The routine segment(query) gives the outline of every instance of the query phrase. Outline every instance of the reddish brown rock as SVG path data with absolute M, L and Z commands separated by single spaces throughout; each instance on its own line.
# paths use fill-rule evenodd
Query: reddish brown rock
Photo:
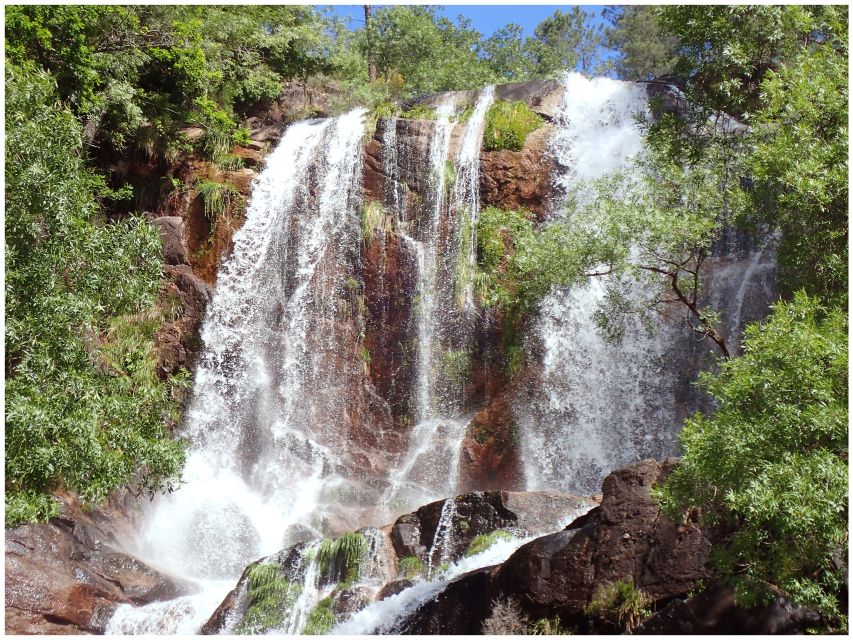
M 39 634 L 102 633 L 117 605 L 125 603 L 140 605 L 159 600 L 169 599 L 192 592 L 192 585 L 156 570 L 121 551 L 116 535 L 118 528 L 129 526 L 130 522 L 118 502 L 114 501 L 104 509 L 84 514 L 75 498 L 61 493 L 62 515 L 45 524 L 29 524 L 6 530 L 5 603 L 7 634 Z
M 564 622 L 579 617 L 599 587 L 629 577 L 654 600 L 661 600 L 688 592 L 709 575 L 705 567 L 711 543 L 695 522 L 677 524 L 661 515 L 659 506 L 649 493 L 653 486 L 664 479 L 674 463 L 645 460 L 612 473 L 604 481 L 601 505 L 571 525 L 564 531 L 541 538 L 519 549 L 500 569 L 496 581 L 500 592 L 517 598 L 525 609 L 533 616 L 560 614 Z
M 475 415 L 468 428 L 468 433 L 463 442 L 460 460 L 460 489 L 464 491 L 478 490 L 517 490 L 523 487 L 523 479 L 518 450 L 518 428 L 514 421 L 508 393 L 503 393 Z
M 548 147 L 548 142 L 553 133 L 553 126 L 545 125 L 529 134 L 522 150 L 517 152 L 509 150 L 484 151 L 481 155 L 480 192 L 483 205 L 489 205 L 505 209 L 527 209 L 534 213 L 536 218 L 541 220 L 545 214 L 552 190 L 552 174 L 555 166 L 553 157 Z

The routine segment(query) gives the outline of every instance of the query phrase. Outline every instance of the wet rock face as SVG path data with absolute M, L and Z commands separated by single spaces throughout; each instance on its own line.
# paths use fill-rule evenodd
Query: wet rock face
M 454 514 L 451 520 L 451 559 L 455 560 L 463 556 L 475 537 L 501 529 L 508 531 L 518 538 L 556 529 L 590 507 L 588 499 L 565 493 L 544 491 L 534 492 L 489 491 L 464 494 L 454 498 Z M 424 506 L 415 512 L 399 517 L 391 531 L 391 539 L 398 557 L 416 556 L 425 561 L 430 550 L 434 545 L 438 527 L 446 501 L 437 501 Z
M 541 538 L 519 549 L 502 567 L 496 579 L 503 593 L 517 597 L 524 607 L 536 616 L 558 611 L 565 622 L 581 614 L 599 587 L 629 577 L 654 600 L 661 600 L 687 592 L 709 576 L 705 568 L 711 543 L 695 522 L 675 523 L 660 514 L 659 506 L 649 492 L 654 485 L 663 481 L 676 461 L 670 460 L 660 463 L 647 459 L 612 473 L 604 481 L 601 505 L 571 525 L 564 531 Z
M 401 240 L 397 233 L 390 232 L 363 244 L 362 253 L 365 312 L 365 333 L 364 348 L 370 356 L 368 366 L 370 378 L 378 394 L 388 402 L 394 419 L 398 424 L 413 413 L 412 400 L 412 386 L 415 375 L 416 354 L 414 350 L 415 330 L 412 311 L 416 282 L 417 259 Z
M 6 530 L 5 601 L 6 634 L 57 634 L 102 633 L 114 610 L 119 604 L 128 603 L 141 605 L 192 593 L 195 587 L 155 569 L 119 550 L 115 532 L 111 528 L 111 523 L 121 519 L 115 511 L 97 511 L 87 514 L 81 511 L 76 501 L 69 496 L 62 496 L 62 515 L 45 524 L 29 524 Z
M 554 158 L 549 149 L 549 143 L 555 127 L 546 125 L 530 133 L 522 150 L 517 152 L 509 150 L 485 151 L 481 153 L 480 195 L 483 205 L 489 205 L 504 209 L 516 210 L 523 208 L 531 211 L 537 220 L 541 220 L 547 212 L 546 205 L 551 199 L 552 177 L 555 166 Z

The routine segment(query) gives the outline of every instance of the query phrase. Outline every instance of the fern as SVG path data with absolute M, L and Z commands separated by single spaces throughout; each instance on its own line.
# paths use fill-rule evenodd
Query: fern
M 205 180 L 202 180 L 196 183 L 195 188 L 198 196 L 202 198 L 204 205 L 204 215 L 210 222 L 214 222 L 228 211 L 233 202 L 235 202 L 239 196 L 239 192 L 233 185 Z
M 321 572 L 326 575 L 331 582 L 339 582 L 352 583 L 357 579 L 363 559 L 367 552 L 368 546 L 367 540 L 362 534 L 355 532 L 349 532 L 336 539 L 324 539 L 317 548 L 317 560 L 320 564 Z

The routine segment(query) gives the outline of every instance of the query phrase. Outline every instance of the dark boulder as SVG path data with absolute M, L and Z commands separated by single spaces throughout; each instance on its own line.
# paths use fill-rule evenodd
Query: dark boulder
M 735 602 L 733 589 L 726 587 L 715 587 L 688 599 L 676 599 L 633 630 L 634 634 L 669 635 L 717 634 L 721 635 L 740 634 L 763 635 L 805 633 L 810 629 L 819 629 L 822 622 L 820 615 L 806 608 L 795 605 L 782 596 L 777 596 L 767 605 L 748 609 L 738 606 Z

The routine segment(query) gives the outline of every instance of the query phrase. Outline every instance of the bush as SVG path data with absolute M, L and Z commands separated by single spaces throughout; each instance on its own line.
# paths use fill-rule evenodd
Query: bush
M 218 168 L 224 171 L 236 171 L 242 169 L 245 165 L 244 159 L 240 156 L 233 154 L 226 154 L 215 163 Z
M 160 240 L 158 231 L 140 218 L 107 224 L 93 222 L 98 210 L 94 194 L 104 181 L 84 168 L 81 127 L 72 114 L 58 104 L 53 80 L 45 72 L 6 65 L 6 293 L 5 362 L 6 527 L 47 518 L 58 513 L 50 491 L 60 487 L 79 493 L 85 505 L 100 502 L 113 490 L 129 484 L 139 491 L 172 490 L 184 460 L 183 445 L 169 437 L 169 426 L 176 423 L 178 411 L 172 392 L 187 383 L 184 375 L 165 382 L 158 379 L 152 337 L 162 319 L 155 301 L 161 278 Z
M 240 622 L 235 628 L 235 634 L 246 635 L 260 634 L 283 625 L 289 608 L 293 606 L 302 591 L 302 584 L 289 582 L 285 579 L 278 564 L 256 564 L 250 568 L 247 578 L 247 589 L 248 607 Z
M 514 537 L 511 533 L 503 530 L 496 530 L 489 533 L 480 535 L 474 538 L 469 545 L 464 556 L 472 556 L 483 552 L 495 544 L 500 541 L 508 541 L 513 539 Z
M 368 543 L 363 534 L 356 532 L 349 532 L 334 540 L 324 539 L 317 549 L 317 559 L 320 564 L 321 573 L 325 575 L 329 582 L 338 582 L 351 583 L 357 580 L 362 562 L 368 550 Z
M 324 598 L 313 608 L 309 614 L 304 628 L 302 632 L 303 635 L 325 635 L 334 625 L 336 621 L 334 613 L 332 609 L 333 602 L 331 598 Z
M 379 232 L 385 233 L 387 231 L 386 227 L 387 213 L 384 206 L 381 202 L 371 200 L 364 203 L 361 208 L 360 213 L 360 218 L 361 240 L 366 246 L 370 246 Z
M 519 604 L 515 599 L 508 598 L 492 601 L 492 610 L 489 617 L 482 623 L 482 634 L 487 635 L 522 635 L 527 629 L 529 620 L 523 613 Z
M 404 111 L 399 116 L 406 119 L 423 120 L 438 120 L 438 114 L 436 110 L 422 104 L 417 104 Z
M 635 587 L 632 576 L 630 576 L 614 583 L 603 585 L 599 587 L 585 611 L 588 615 L 600 618 L 609 624 L 617 626 L 624 631 L 629 632 L 651 613 L 648 607 L 652 600 L 641 590 Z
M 703 374 L 699 381 L 717 401 L 717 411 L 708 417 L 698 414 L 688 420 L 679 438 L 685 455 L 660 492 L 665 511 L 678 520 L 689 508 L 700 505 L 704 522 L 717 526 L 722 540 L 713 552 L 714 566 L 723 579 L 735 586 L 739 601 L 747 606 L 768 600 L 772 584 L 800 604 L 814 607 L 839 620 L 838 597 L 845 576 L 834 558 L 847 555 L 848 489 L 848 362 L 847 319 L 844 311 L 823 309 L 817 301 L 801 292 L 790 302 L 777 302 L 767 322 L 747 327 L 742 356 L 724 362 L 718 374 Z
M 486 123 L 483 140 L 484 149 L 488 151 L 501 150 L 505 149 L 515 151 L 521 151 L 529 133 L 540 127 L 544 122 L 543 118 L 534 112 L 525 103 L 518 101 L 512 102 L 497 100 L 492 104 L 486 115 Z

